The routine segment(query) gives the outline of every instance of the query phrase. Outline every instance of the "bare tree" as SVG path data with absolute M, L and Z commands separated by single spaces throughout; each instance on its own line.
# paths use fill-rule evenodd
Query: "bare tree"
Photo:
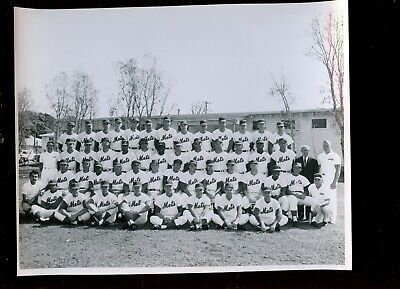
M 271 76 L 272 81 L 272 85 L 269 93 L 271 97 L 279 99 L 282 103 L 284 107 L 284 111 L 285 119 L 288 121 L 290 130 L 290 134 L 293 139 L 294 137 L 294 130 L 292 117 L 291 110 L 291 105 L 293 104 L 294 100 L 294 99 L 290 91 L 290 87 L 287 82 L 283 72 L 282 71 L 278 80 L 272 75 Z
M 328 78 L 328 94 L 325 99 L 332 104 L 334 117 L 339 127 L 341 138 L 342 155 L 344 155 L 344 108 L 343 110 L 344 98 L 343 90 L 344 84 L 344 36 L 343 15 L 336 12 L 329 12 L 326 23 L 321 23 L 318 18 L 314 18 L 311 25 L 311 37 L 313 44 L 307 54 L 317 59 L 325 68 Z
M 192 114 L 207 114 L 209 111 L 209 107 L 207 106 L 211 103 L 207 101 L 197 101 L 191 105 L 191 110 Z
M 128 118 L 134 115 L 135 113 L 138 114 L 136 110 L 138 106 L 140 108 L 142 107 L 141 100 L 138 94 L 139 84 L 139 75 L 140 73 L 138 65 L 134 59 L 130 58 L 125 61 L 118 61 L 119 78 L 118 82 L 120 101 L 124 102 L 125 114 Z M 120 107 L 118 105 L 114 105 L 113 110 L 115 114 Z
M 17 94 L 18 100 L 18 136 L 19 140 L 18 143 L 20 149 L 24 139 L 28 136 L 30 123 L 29 117 L 27 113 L 30 109 L 32 105 L 31 95 L 31 91 L 24 87 L 23 89 L 19 90 Z

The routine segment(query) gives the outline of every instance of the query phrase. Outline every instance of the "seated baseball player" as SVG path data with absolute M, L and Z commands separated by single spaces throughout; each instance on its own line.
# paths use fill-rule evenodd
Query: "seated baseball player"
M 32 205 L 31 209 L 32 213 L 40 222 L 44 222 L 49 221 L 57 210 L 62 200 L 62 190 L 58 189 L 56 180 L 50 179 L 48 183 L 48 190 L 41 190 L 38 197 L 37 204 Z
M 242 214 L 242 198 L 240 194 L 234 194 L 234 189 L 232 183 L 226 183 L 224 189 L 224 194 L 215 200 L 215 205 L 217 213 L 212 216 L 212 221 L 220 228 L 232 229 L 235 230 L 239 228 L 243 228 L 242 226 L 247 223 L 249 218 L 248 214 Z
M 314 175 L 314 184 L 309 185 L 309 192 L 311 197 L 314 201 L 312 208 L 313 219 L 311 224 L 316 228 L 320 228 L 325 225 L 331 221 L 331 217 L 332 211 L 330 207 L 330 196 L 329 194 L 330 190 L 323 183 L 323 179 L 322 174 L 318 173 Z
M 100 226 L 104 224 L 106 225 L 111 224 L 115 222 L 118 210 L 118 197 L 109 191 L 110 185 L 108 181 L 102 181 L 100 185 L 100 192 L 97 191 L 94 196 L 88 199 L 86 203 L 86 207 L 94 220 L 96 221 L 93 224 Z
M 37 204 L 37 200 L 39 195 L 39 191 L 45 187 L 45 185 L 39 180 L 39 174 L 36 170 L 32 170 L 29 174 L 29 181 L 25 183 L 22 187 L 22 200 L 21 204 L 23 212 L 27 214 L 31 212 L 31 206 L 35 204 Z
M 150 203 L 151 199 L 148 195 L 142 192 L 142 183 L 138 181 L 133 183 L 133 193 L 129 191 L 126 192 L 122 195 L 120 195 L 119 208 L 120 211 L 125 218 L 127 222 L 124 228 L 127 229 L 133 230 L 142 225 L 146 224 L 148 219 L 148 213 L 151 209 Z
M 82 164 L 82 170 L 75 174 L 75 178 L 74 178 L 79 184 L 80 190 L 79 188 L 80 193 L 84 194 L 88 199 L 93 193 L 93 181 L 96 177 L 95 173 L 90 171 L 90 160 L 88 159 L 83 159 Z
M 72 180 L 69 184 L 68 191 L 63 197 L 63 199 L 60 204 L 58 210 L 54 213 L 54 217 L 58 220 L 64 223 L 72 224 L 77 225 L 79 220 L 79 222 L 87 222 L 90 218 L 90 214 L 88 210 L 85 206 L 86 199 L 85 195 L 79 193 L 79 185 L 76 181 Z
M 281 175 L 281 170 L 279 166 L 275 166 L 273 169 L 272 175 L 266 178 L 263 183 L 262 188 L 266 187 L 271 188 L 271 197 L 279 201 L 282 211 L 283 214 L 287 216 L 288 215 L 289 207 L 289 201 L 287 195 L 288 183 L 287 178 Z
M 187 222 L 186 218 L 182 215 L 183 213 L 183 209 L 181 205 L 180 196 L 172 192 L 172 182 L 167 180 L 164 186 L 164 193 L 155 197 L 154 206 L 154 215 L 150 217 L 150 221 L 153 225 L 155 229 L 165 229 L 174 227 L 179 228 Z
M 205 193 L 204 195 L 204 185 L 198 182 L 195 186 L 195 195 L 189 197 L 187 204 L 187 208 L 183 214 L 191 225 L 189 230 L 196 230 L 200 229 L 209 230 L 209 223 L 213 214 L 212 210 L 210 210 L 211 201 Z
M 262 185 L 266 179 L 265 175 L 258 172 L 258 164 L 256 160 L 251 160 L 249 164 L 250 166 L 250 172 L 246 173 L 240 181 L 243 187 L 244 194 L 243 201 L 243 208 L 245 212 L 251 214 L 254 206 L 257 200 L 261 197 L 260 193 Z
M 267 187 L 262 189 L 261 193 L 262 197 L 257 200 L 254 207 L 253 213 L 250 217 L 249 220 L 252 225 L 257 227 L 263 232 L 268 232 L 280 231 L 280 227 L 288 223 L 288 218 L 284 215 L 282 213 L 279 202 L 275 199 L 271 198 L 271 189 Z

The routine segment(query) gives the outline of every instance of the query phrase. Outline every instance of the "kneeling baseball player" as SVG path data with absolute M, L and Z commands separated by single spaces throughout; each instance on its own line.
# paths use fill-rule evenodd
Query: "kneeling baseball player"
M 172 191 L 172 181 L 167 180 L 164 185 L 164 193 L 155 197 L 154 204 L 154 215 L 150 217 L 150 221 L 153 225 L 155 229 L 165 229 L 174 227 L 179 228 L 187 222 L 186 218 L 182 215 L 183 211 L 179 194 L 174 194 Z
M 133 193 L 128 191 L 123 194 L 121 199 L 119 203 L 119 209 L 122 214 L 125 218 L 127 222 L 124 228 L 127 229 L 133 230 L 142 225 L 146 224 L 148 219 L 148 213 L 151 209 L 151 198 L 146 194 L 141 192 L 142 188 L 142 182 L 133 182 Z
M 86 205 L 87 208 L 92 217 L 96 221 L 92 224 L 100 226 L 104 224 L 107 225 L 111 224 L 115 222 L 118 211 L 118 197 L 109 191 L 110 185 L 108 181 L 101 181 L 100 188 L 101 192 L 97 191 L 94 196 L 93 196 L 87 200 Z
M 211 220 L 213 213 L 210 209 L 211 201 L 208 196 L 204 192 L 204 188 L 203 184 L 199 183 L 195 185 L 195 195 L 189 197 L 187 204 L 187 208 L 183 214 L 186 217 L 187 221 L 191 223 L 190 230 L 196 230 L 201 229 L 208 230 L 210 226 L 208 225 Z
M 271 198 L 271 189 L 267 187 L 262 189 L 262 197 L 256 201 L 253 212 L 253 215 L 251 215 L 249 220 L 252 225 L 258 227 L 263 232 L 268 232 L 280 231 L 280 227 L 285 225 L 288 221 L 288 217 L 282 214 L 282 211 L 279 202 L 275 199 Z
M 32 205 L 31 210 L 32 214 L 41 222 L 45 222 L 50 220 L 54 215 L 58 208 L 62 200 L 62 191 L 58 189 L 56 180 L 50 179 L 48 183 L 48 190 L 41 190 L 38 197 L 37 204 Z
M 314 184 L 309 185 L 309 192 L 311 196 L 314 201 L 314 205 L 312 207 L 313 218 L 311 224 L 318 229 L 329 223 L 331 219 L 332 211 L 330 207 L 330 196 L 329 192 L 330 192 L 329 188 L 323 184 L 323 175 L 317 172 L 314 176 Z

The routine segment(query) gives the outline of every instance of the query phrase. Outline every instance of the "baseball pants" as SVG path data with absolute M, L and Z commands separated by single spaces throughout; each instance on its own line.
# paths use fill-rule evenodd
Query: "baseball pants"
M 91 213 L 87 212 L 77 218 L 78 221 L 87 221 L 89 220 L 91 215 L 89 214 Z M 66 216 L 65 216 L 57 211 L 54 213 L 54 217 L 58 220 L 62 222 L 66 219 Z
M 272 224 L 276 219 L 276 217 L 272 218 L 264 217 L 261 216 L 261 219 L 267 227 L 271 226 Z M 249 222 L 254 226 L 259 226 L 260 224 L 254 215 L 251 215 L 249 218 Z M 279 225 L 282 226 L 286 225 L 288 221 L 288 217 L 284 215 L 282 215 L 280 222 L 279 220 Z
M 111 209 L 107 211 L 102 214 L 101 218 L 104 218 L 105 214 L 108 213 L 111 215 L 106 219 L 104 220 L 109 223 L 114 223 L 116 220 L 117 215 L 118 211 L 118 208 L 114 208 L 112 209 Z M 90 214 L 92 215 L 96 212 L 89 210 Z
M 318 205 L 322 203 L 323 201 L 324 203 L 324 198 L 313 198 L 314 202 L 314 204 L 312 208 L 312 211 L 317 214 L 316 215 L 312 220 L 318 223 L 325 222 L 332 222 L 332 211 L 328 204 L 328 206 L 321 207 Z
M 241 214 L 241 217 L 236 222 L 235 220 L 237 216 L 235 215 L 224 215 L 224 216 L 228 222 L 234 223 L 238 225 L 243 225 L 247 223 L 249 219 L 249 215 L 247 214 Z M 220 226 L 223 226 L 224 222 L 219 215 L 215 214 L 212 217 L 212 221 L 216 224 Z
M 53 214 L 58 210 L 56 209 L 46 209 L 37 205 L 32 205 L 31 210 L 32 214 L 34 215 L 38 215 L 39 218 L 49 218 L 53 216 Z
M 213 215 L 214 215 L 212 211 L 211 210 L 207 210 L 202 217 L 199 218 L 202 220 L 206 220 L 206 221 L 208 224 L 211 220 Z M 188 222 L 192 222 L 194 219 L 193 215 L 191 214 L 189 210 L 185 210 L 183 213 L 183 217 L 184 215 Z
M 139 214 L 139 216 L 134 222 L 135 225 L 143 225 L 147 223 L 148 217 L 148 212 L 146 211 L 145 213 Z M 133 212 L 132 210 L 131 212 Z
M 163 219 L 162 219 L 159 217 L 154 215 L 150 217 L 150 222 L 151 224 L 161 226 L 163 223 Z M 187 221 L 186 217 L 182 215 L 178 218 L 174 220 L 175 225 L 178 226 L 184 225 Z M 171 217 L 172 219 L 172 216 Z
M 286 202 L 285 205 L 286 206 L 288 205 L 288 210 L 285 211 L 291 210 L 289 211 L 297 211 L 297 205 L 302 205 L 311 206 L 315 205 L 315 201 L 311 197 L 307 196 L 303 199 L 297 198 L 297 197 L 293 195 L 289 195 L 285 197 L 287 197 L 287 200 L 288 204 Z M 283 208 L 282 206 L 282 210 L 284 210 Z
M 333 189 L 330 189 L 330 186 L 334 179 L 334 174 L 325 174 L 327 175 L 323 175 L 323 180 L 326 186 L 327 185 L 328 186 L 328 190 L 330 190 L 329 194 L 330 198 L 330 202 L 328 206 L 326 206 L 330 209 L 331 213 L 331 218 L 330 222 L 334 224 L 336 223 L 337 217 L 337 188 Z
M 249 196 L 251 200 L 246 196 L 243 196 L 242 201 L 243 207 L 242 205 L 243 209 L 247 209 L 253 205 L 255 204 L 255 203 L 260 197 L 259 193 L 258 192 L 256 193 L 249 193 Z

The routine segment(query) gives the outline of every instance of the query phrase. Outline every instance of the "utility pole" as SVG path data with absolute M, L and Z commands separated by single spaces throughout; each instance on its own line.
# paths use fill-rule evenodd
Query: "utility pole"
M 210 102 L 206 101 L 204 101 L 205 105 L 205 114 L 207 114 L 208 110 L 208 104 L 210 104 Z

